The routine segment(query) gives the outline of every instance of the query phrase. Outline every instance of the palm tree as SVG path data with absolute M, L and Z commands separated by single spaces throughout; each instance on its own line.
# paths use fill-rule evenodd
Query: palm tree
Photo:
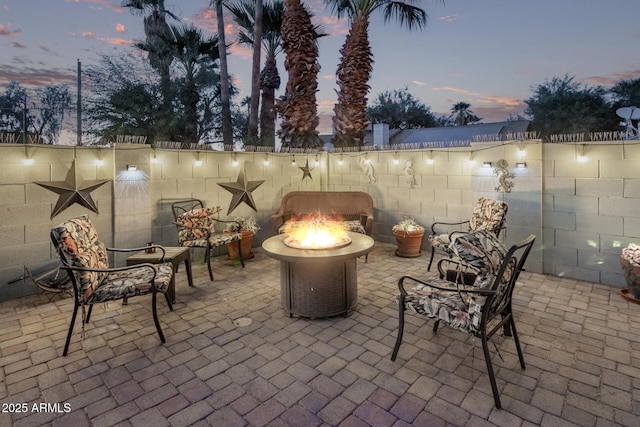
M 260 67 L 261 45 L 261 41 L 263 29 L 263 0 L 255 0 L 254 25 L 254 33 L 253 38 L 255 42 L 253 45 L 252 66 L 251 101 L 247 135 L 247 139 L 254 142 L 258 140 L 258 115 L 260 91 Z
M 285 12 L 281 29 L 283 49 L 286 55 L 285 68 L 288 72 L 288 80 L 284 97 L 276 101 L 276 110 L 282 117 L 282 122 L 279 134 L 282 139 L 283 147 L 294 148 L 313 148 L 320 147 L 322 143 L 316 129 L 319 123 L 316 100 L 317 83 L 317 75 L 320 69 L 320 65 L 317 61 L 318 53 L 317 39 L 318 35 L 314 26 L 311 22 L 310 14 L 302 5 L 300 0 L 285 0 Z
M 164 0 L 123 0 L 121 3 L 122 7 L 129 8 L 133 14 L 142 13 L 148 10 L 150 12 L 144 18 L 144 30 L 146 39 L 143 43 L 146 47 L 144 50 L 148 51 L 150 65 L 157 71 L 160 77 L 160 88 L 162 96 L 162 110 L 160 114 L 161 120 L 165 123 L 169 123 L 173 114 L 172 102 L 174 95 L 170 75 L 170 67 L 173 60 L 172 53 L 168 50 L 165 40 L 169 38 L 171 33 L 169 26 L 166 21 L 166 15 L 178 21 L 178 17 L 165 9 Z
M 223 12 L 223 0 L 212 0 L 211 3 L 215 5 L 218 35 L 218 52 L 220 67 L 220 81 L 221 89 L 220 93 L 221 99 L 221 113 L 223 141 L 223 145 L 233 145 L 233 128 L 231 116 L 231 108 L 230 81 L 228 72 L 227 49 L 225 37 L 225 30 Z
M 171 37 L 168 41 L 173 40 L 173 44 L 167 44 L 184 72 L 184 84 L 180 96 L 184 109 L 184 137 L 186 142 L 197 143 L 199 139 L 198 126 L 198 104 L 200 97 L 198 90 L 197 76 L 200 71 L 204 72 L 206 67 L 210 66 L 218 57 L 218 47 L 219 41 L 216 35 L 207 39 L 203 36 L 202 31 L 191 24 L 189 25 L 170 26 Z
M 273 110 L 275 101 L 275 91 L 280 88 L 281 81 L 278 70 L 276 58 L 282 49 L 281 27 L 285 11 L 283 0 L 267 0 L 263 5 L 263 19 L 262 46 L 266 55 L 264 67 L 260 73 L 261 102 L 260 117 L 260 137 L 262 145 L 275 146 L 275 115 Z M 237 3 L 228 4 L 227 7 L 233 15 L 236 22 L 240 27 L 239 34 L 239 43 L 254 45 L 254 19 L 256 15 L 253 0 L 243 0 Z
M 456 126 L 460 126 L 473 123 L 478 122 L 482 119 L 474 115 L 470 108 L 471 104 L 464 102 L 458 102 L 452 106 L 451 110 L 455 117 L 454 121 Z
M 410 30 L 423 28 L 426 24 L 427 15 L 424 10 L 413 5 L 417 0 L 396 1 L 388 0 L 325 0 L 339 18 L 347 15 L 350 21 L 350 29 L 341 50 L 341 60 L 338 66 L 336 74 L 338 87 L 338 99 L 334 111 L 333 123 L 336 132 L 334 142 L 335 146 L 358 146 L 363 145 L 365 132 L 368 122 L 366 114 L 367 95 L 370 88 L 368 84 L 372 69 L 373 58 L 368 37 L 369 17 L 375 10 L 382 9 L 385 22 L 395 18 Z

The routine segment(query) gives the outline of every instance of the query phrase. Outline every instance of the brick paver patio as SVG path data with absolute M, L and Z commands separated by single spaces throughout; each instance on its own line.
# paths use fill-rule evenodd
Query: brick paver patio
M 512 339 L 494 338 L 503 360 L 493 351 L 503 409 L 495 409 L 479 341 L 444 326 L 434 336 L 431 322 L 409 315 L 404 342 L 396 362 L 389 361 L 397 330 L 396 281 L 401 274 L 426 275 L 427 258 L 407 259 L 394 256 L 395 246 L 377 243 L 367 262 L 358 261 L 359 304 L 351 316 L 317 320 L 287 318 L 280 308 L 279 264 L 257 249 L 244 271 L 219 256 L 214 264 L 215 282 L 210 282 L 204 264 L 194 263 L 195 288 L 188 288 L 184 271 L 177 272 L 177 302 L 172 313 L 159 298 L 161 320 L 167 343 L 161 345 L 153 325 L 148 298 L 133 298 L 126 307 L 116 303 L 95 307 L 83 341 L 77 322 L 68 357 L 61 356 L 72 307 L 70 300 L 41 295 L 0 303 L 0 426 L 187 426 L 194 425 L 231 426 L 487 426 L 579 426 L 640 425 L 640 306 L 622 299 L 617 288 L 553 276 L 523 272 L 515 294 L 515 314 L 528 369 L 520 370 Z M 248 327 L 237 320 L 250 319 Z

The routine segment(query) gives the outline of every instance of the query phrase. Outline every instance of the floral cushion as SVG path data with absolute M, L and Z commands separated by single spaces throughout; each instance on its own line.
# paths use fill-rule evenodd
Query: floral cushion
M 213 216 L 220 212 L 221 208 L 218 207 L 214 208 L 199 208 L 191 210 L 182 214 L 177 218 L 176 222 L 178 226 L 178 240 L 180 246 L 188 246 L 184 243 L 190 241 L 204 240 L 204 245 L 194 244 L 190 246 L 206 246 L 206 239 L 211 235 L 215 233 L 215 221 Z
M 505 202 L 481 197 L 475 207 L 470 220 L 468 231 L 492 230 L 495 235 L 497 230 L 502 227 L 505 221 L 508 208 L 508 204 Z M 430 244 L 436 249 L 449 253 L 451 242 L 450 234 L 442 234 L 438 235 L 432 235 L 428 237 Z
M 218 233 L 211 235 L 208 239 L 204 238 L 205 239 L 186 240 L 181 242 L 181 246 L 186 247 L 197 247 L 206 248 L 208 244 L 212 248 L 220 247 L 228 244 L 232 242 L 241 240 L 243 234 L 239 233 L 226 232 L 222 233 Z
M 475 207 L 470 220 L 469 229 L 471 231 L 475 231 L 483 229 L 495 230 L 503 226 L 506 216 L 508 206 L 507 202 L 481 197 Z
M 76 282 L 80 288 L 83 302 L 88 303 L 101 302 L 120 299 L 127 296 L 141 295 L 151 292 L 151 284 L 155 268 L 156 273 L 155 282 L 156 290 L 161 293 L 166 291 L 173 275 L 172 263 L 163 263 L 151 268 L 147 266 L 138 266 L 115 272 L 92 272 L 74 271 Z M 87 216 L 83 215 L 67 221 L 55 227 L 51 231 L 52 238 L 57 247 L 59 253 L 71 266 L 95 269 L 109 269 L 106 246 L 98 240 L 98 235 L 96 229 Z
M 476 334 L 479 330 L 483 308 L 487 298 L 481 295 L 464 293 L 465 286 L 456 284 L 436 277 L 427 281 L 437 286 L 456 287 L 456 291 L 445 291 L 421 284 L 409 290 L 404 302 L 407 309 L 426 316 L 440 320 L 454 328 Z M 464 234 L 456 237 L 450 246 L 450 251 L 460 258 L 460 268 L 466 271 L 472 270 L 478 276 L 472 287 L 485 288 L 491 286 L 506 253 L 506 249 L 493 233 L 486 230 Z M 502 283 L 506 284 L 510 275 L 506 274 Z
M 100 286 L 96 289 L 85 302 L 92 303 L 110 301 L 139 295 L 143 295 L 151 292 L 151 282 L 153 275 L 153 271 L 150 267 L 137 266 L 134 268 L 110 273 Z M 173 268 L 171 263 L 158 264 L 153 266 L 157 271 L 154 284 L 155 283 L 156 291 L 163 293 L 168 289 L 173 274 Z
M 55 227 L 51 231 L 52 238 L 60 253 L 70 266 L 98 269 L 109 268 L 106 248 L 104 244 L 98 240 L 97 231 L 86 214 L 67 221 Z M 86 298 L 98 287 L 107 276 L 107 272 L 81 272 L 75 271 L 77 284 Z

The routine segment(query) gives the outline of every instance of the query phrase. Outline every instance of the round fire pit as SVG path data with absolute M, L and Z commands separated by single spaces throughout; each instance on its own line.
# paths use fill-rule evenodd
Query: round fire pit
M 374 242 L 371 237 L 361 234 L 348 232 L 351 242 L 336 248 L 326 249 L 299 249 L 287 246 L 284 241 L 288 236 L 283 234 L 272 237 L 263 242 L 262 246 L 266 254 L 281 261 L 281 296 L 282 306 L 287 315 L 314 318 L 329 317 L 347 313 L 357 305 L 357 281 L 356 258 L 372 251 Z

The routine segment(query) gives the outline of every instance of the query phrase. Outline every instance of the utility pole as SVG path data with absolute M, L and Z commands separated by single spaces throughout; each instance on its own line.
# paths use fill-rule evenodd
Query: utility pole
M 23 114 L 23 142 L 26 146 L 27 142 L 27 95 L 26 92 L 24 97 Z
M 82 117 L 81 94 L 81 63 L 79 59 L 77 61 L 77 146 L 82 146 L 82 123 L 81 125 Z

